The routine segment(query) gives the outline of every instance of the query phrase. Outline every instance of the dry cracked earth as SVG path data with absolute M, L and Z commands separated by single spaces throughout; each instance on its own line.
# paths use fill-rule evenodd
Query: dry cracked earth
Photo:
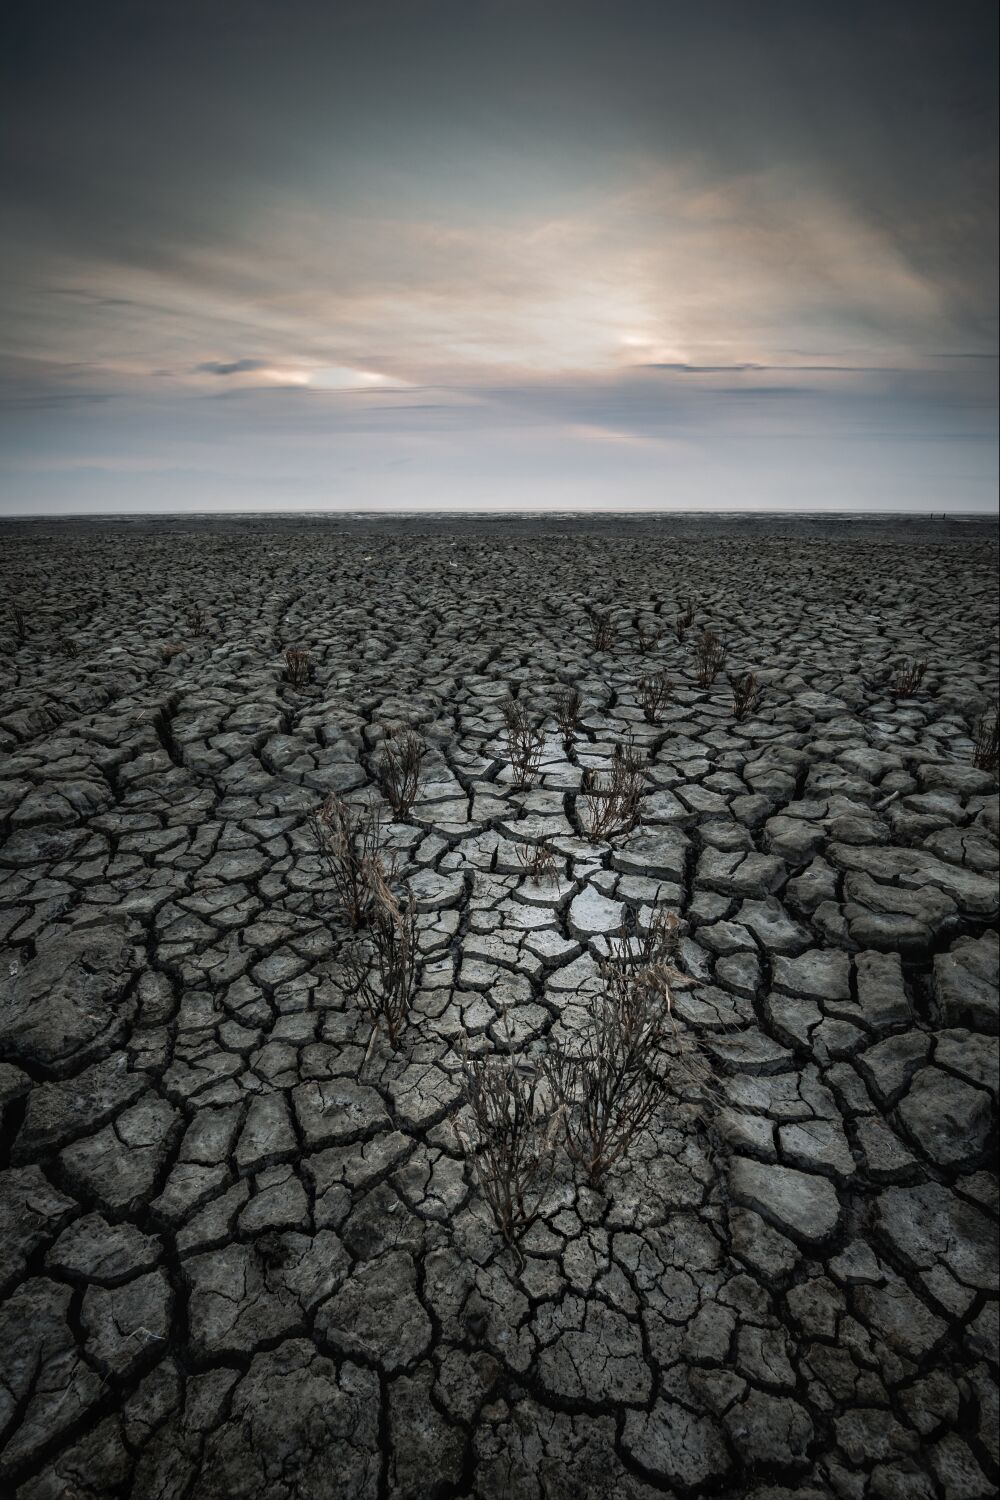
M 997 682 L 996 530 L 945 525 L 806 525 L 772 524 L 196 523 L 8 525 L 5 575 L 25 620 L 4 625 L 0 1005 L 0 1490 L 31 1500 L 324 1500 L 328 1497 L 587 1500 L 713 1495 L 773 1500 L 972 1500 L 997 1493 L 997 785 L 973 764 L 973 726 Z M 517 1048 L 533 1055 L 578 1026 L 602 941 L 630 913 L 663 906 L 684 918 L 675 1018 L 710 1068 L 710 1088 L 664 1101 L 651 1129 L 597 1192 L 562 1162 L 519 1262 L 498 1237 L 454 1130 L 463 1042 L 500 1047 L 504 1012 Z M 416 725 L 429 745 L 416 806 L 387 832 L 419 901 L 421 968 L 413 1015 L 398 1052 L 375 1045 L 344 984 L 344 930 L 307 818 L 326 793 L 370 794 L 380 724 Z M 638 829 L 601 846 L 583 837 L 577 793 L 584 767 L 603 767 L 628 729 L 649 761 Z M 543 718 L 561 687 L 576 683 L 585 701 L 583 725 L 567 755 L 550 717 L 536 786 L 513 790 L 499 705 L 513 691 Z M 705 690 L 693 678 L 691 639 L 706 624 L 725 638 L 728 669 L 756 668 L 765 690 L 759 711 L 737 724 L 725 674 Z M 634 683 L 653 666 L 667 668 L 676 690 L 658 725 L 645 723 Z M 558 855 L 556 876 L 532 882 L 515 846 L 543 841 Z M 594 650 L 588 605 L 613 609 L 620 633 L 612 652 Z M 283 678 L 284 647 L 309 650 L 314 680 L 298 691 Z M 901 698 L 890 682 L 903 657 L 928 662 L 920 690 Z M 696 623 L 679 643 L 673 620 L 690 597 Z M 664 637 L 650 656 L 638 653 L 636 623 Z

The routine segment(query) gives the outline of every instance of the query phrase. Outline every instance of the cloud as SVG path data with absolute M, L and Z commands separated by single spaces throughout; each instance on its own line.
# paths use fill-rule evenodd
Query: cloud
M 195 371 L 199 373 L 208 373 L 220 376 L 227 376 L 262 371 L 269 368 L 269 361 L 260 359 L 244 358 L 239 360 L 229 361 L 205 361 L 195 366 Z

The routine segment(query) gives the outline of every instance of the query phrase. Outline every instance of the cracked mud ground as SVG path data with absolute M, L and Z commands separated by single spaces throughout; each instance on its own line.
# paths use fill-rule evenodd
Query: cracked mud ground
M 243 522 L 8 526 L 6 577 L 25 613 L 26 639 L 8 634 L 3 666 L 0 1026 L 0 1489 L 28 1500 L 394 1497 L 635 1500 L 662 1495 L 971 1500 L 997 1491 L 997 787 L 973 762 L 972 727 L 996 682 L 995 532 L 986 526 L 650 523 L 645 526 Z M 519 1266 L 497 1238 L 452 1129 L 463 1035 L 491 1047 L 505 1007 L 518 1048 L 534 1051 L 578 1025 L 601 940 L 627 910 L 658 905 L 684 917 L 681 963 L 696 984 L 676 997 L 677 1018 L 712 1065 L 712 1097 L 671 1103 L 599 1194 L 562 1168 Z M 308 830 L 307 816 L 329 790 L 358 795 L 372 784 L 378 724 L 417 725 L 430 746 L 416 807 L 390 834 L 419 899 L 422 966 L 415 1016 L 397 1055 L 380 1045 L 362 1069 L 368 1027 L 344 994 L 341 927 Z M 608 847 L 581 839 L 575 790 L 630 728 L 650 763 L 639 829 Z M 569 682 L 584 694 L 584 726 L 567 758 L 551 718 L 536 787 L 515 793 L 502 749 L 500 702 L 512 690 L 542 715 Z M 737 725 L 726 678 L 697 687 L 690 641 L 708 623 L 725 638 L 729 669 L 757 668 L 766 691 L 758 713 Z M 660 725 L 645 724 L 635 680 L 662 665 L 676 685 Z M 532 884 L 513 845 L 543 839 L 559 854 L 558 878 Z M 595 652 L 587 604 L 613 608 L 620 629 L 613 652 Z M 299 692 L 283 679 L 282 651 L 308 648 L 315 679 Z M 902 658 L 929 664 L 912 698 L 889 691 Z M 654 654 L 638 654 L 636 623 L 665 634 Z M 690 597 L 696 622 L 680 644 L 673 621 Z

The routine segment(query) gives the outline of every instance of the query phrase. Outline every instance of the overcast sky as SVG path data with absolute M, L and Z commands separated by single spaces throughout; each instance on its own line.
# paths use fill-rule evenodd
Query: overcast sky
M 86 510 L 623 507 L 982 509 L 996 504 L 996 7 L 976 0 L 733 0 L 340 0 L 129 0 L 33 0 L 8 8 L 0 50 L 0 509 L 9 512 Z

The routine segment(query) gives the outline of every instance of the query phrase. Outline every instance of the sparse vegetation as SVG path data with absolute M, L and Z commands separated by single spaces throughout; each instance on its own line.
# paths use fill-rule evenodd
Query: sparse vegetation
M 79 646 L 75 638 L 69 635 L 63 634 L 58 637 L 58 648 L 67 659 L 73 660 L 79 657 Z
M 639 697 L 647 723 L 652 724 L 659 722 L 661 710 L 672 695 L 672 685 L 666 671 L 661 669 L 657 672 L 645 675 L 640 680 L 638 686 Z
M 408 816 L 416 799 L 422 763 L 427 747 L 421 736 L 411 729 L 387 727 L 384 732 L 383 746 L 378 765 L 379 784 L 397 817 L 404 818 Z
M 184 612 L 185 623 L 188 633 L 193 636 L 199 637 L 205 634 L 207 629 L 207 618 L 201 604 L 196 601 L 189 601 Z
M 729 678 L 733 692 L 733 715 L 737 722 L 742 722 L 756 712 L 762 700 L 763 691 L 754 672 L 747 672 Z
M 472 1136 L 456 1118 L 454 1125 L 465 1154 L 471 1164 L 500 1235 L 519 1257 L 518 1240 L 538 1216 L 554 1172 L 560 1117 L 547 1092 L 542 1066 L 535 1061 L 519 1060 L 509 1051 L 501 1056 L 469 1057 L 467 1050 L 463 1062 L 463 1090 L 465 1103 L 471 1114 L 475 1132 Z
M 555 878 L 558 866 L 558 861 L 555 852 L 543 843 L 535 844 L 522 844 L 517 845 L 517 858 L 529 879 L 536 885 Z
M 357 938 L 342 959 L 357 1001 L 373 1025 L 366 1053 L 366 1062 L 379 1031 L 384 1031 L 391 1047 L 395 1049 L 408 1018 L 416 982 L 418 953 L 415 904 L 408 887 L 399 895 L 393 890 L 378 861 L 369 866 L 370 907 L 367 929 L 363 937 Z
M 310 681 L 312 670 L 310 654 L 307 649 L 295 647 L 287 647 L 284 653 L 285 671 L 286 679 L 293 688 L 300 689 Z
M 705 630 L 695 643 L 694 656 L 698 684 L 704 688 L 711 686 L 718 674 L 725 667 L 725 653 L 721 642 L 717 634 L 710 630 Z
M 689 598 L 685 603 L 685 609 L 676 617 L 675 626 L 678 642 L 683 643 L 687 630 L 693 622 L 694 616 L 694 604 Z
M 927 661 L 910 658 L 899 664 L 892 682 L 892 690 L 895 696 L 910 697 L 920 688 L 927 669 Z
M 575 733 L 580 729 L 582 701 L 578 687 L 573 686 L 566 689 L 556 700 L 554 709 L 564 748 L 568 754 L 572 745 Z
M 977 769 L 996 776 L 1000 765 L 1000 721 L 997 703 L 995 703 L 981 716 L 977 724 L 974 754 L 974 763 Z
M 513 785 L 517 790 L 531 785 L 539 769 L 544 741 L 540 728 L 533 724 L 524 705 L 509 695 L 502 704 L 502 711 L 506 728 L 508 755 L 513 775 Z
M 645 624 L 640 615 L 636 620 L 636 627 L 637 641 L 640 653 L 644 655 L 650 654 L 656 650 L 662 637 L 660 631 L 654 628 L 647 629 Z
M 161 658 L 166 665 L 169 662 L 186 649 L 184 645 L 180 643 L 168 643 L 166 642 L 161 644 L 160 649 Z
M 617 641 L 618 631 L 610 611 L 600 610 L 595 607 L 591 611 L 594 650 L 601 652 L 610 652 L 614 647 Z
M 613 831 L 628 832 L 637 820 L 640 799 L 646 782 L 645 762 L 636 750 L 633 739 L 630 735 L 625 742 L 615 746 L 610 771 L 604 779 L 591 768 L 585 769 L 581 782 L 581 792 L 587 804 L 586 812 L 581 821 L 588 836 L 595 841 L 604 839 Z
M 668 1089 L 670 1067 L 663 1049 L 671 1023 L 671 988 L 690 983 L 672 963 L 679 928 L 676 917 L 659 917 L 644 938 L 632 938 L 624 930 L 609 957 L 601 966 L 601 989 L 590 999 L 583 1036 L 574 1048 L 552 1046 L 543 1064 L 571 1158 L 582 1168 L 593 1186 L 599 1186 L 609 1169 L 625 1157 L 636 1138 L 645 1130 Z
M 367 925 L 379 890 L 391 883 L 394 868 L 385 858 L 381 845 L 381 825 L 376 811 L 366 805 L 352 805 L 333 792 L 313 814 L 312 825 L 318 848 L 327 868 L 338 904 L 353 931 Z
M 25 645 L 28 635 L 27 617 L 23 609 L 14 605 L 11 610 L 11 618 L 12 632 L 16 647 Z

